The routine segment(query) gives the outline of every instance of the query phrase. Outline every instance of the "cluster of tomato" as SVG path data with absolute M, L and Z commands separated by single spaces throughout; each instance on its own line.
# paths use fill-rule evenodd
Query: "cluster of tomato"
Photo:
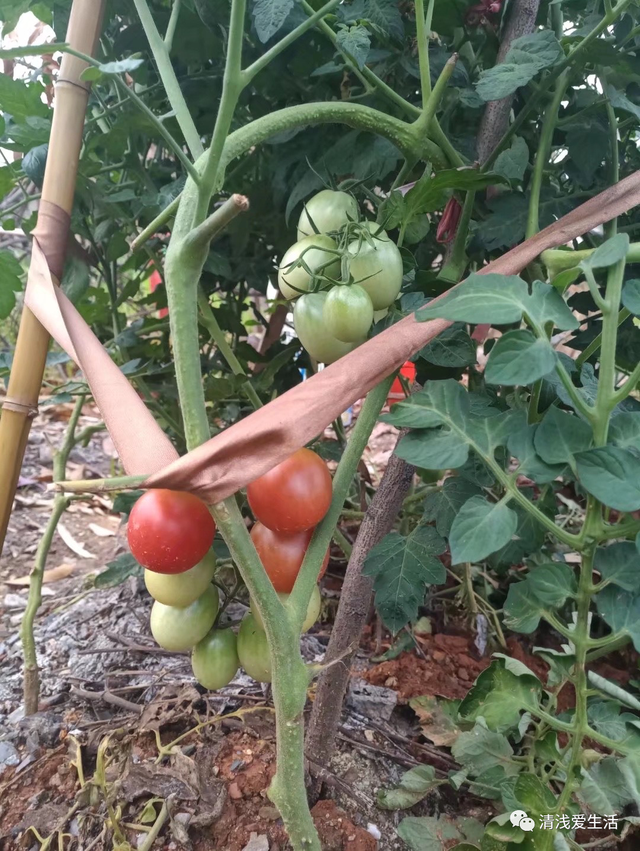
M 145 584 L 154 601 L 150 623 L 153 636 L 160 646 L 171 651 L 191 650 L 194 677 L 207 689 L 218 689 L 232 681 L 240 666 L 257 681 L 271 681 L 271 662 L 267 640 L 257 608 L 253 605 L 240 624 L 237 637 L 231 628 L 218 628 L 219 591 L 212 582 L 216 568 L 212 547 L 216 527 L 206 504 L 192 493 L 153 488 L 146 492 L 135 504 L 130 514 L 127 535 L 132 554 L 145 569 Z M 315 526 L 326 514 L 332 498 L 332 480 L 325 462 L 311 450 L 301 449 L 246 487 L 248 500 L 256 519 L 250 533 L 266 572 L 284 603 L 292 590 Z M 315 623 L 320 611 L 320 591 L 315 587 L 303 626 L 305 632 Z M 327 551 L 322 570 L 323 574 L 330 556 Z
M 361 221 L 357 202 L 353 196 L 342 191 L 324 190 L 314 196 L 305 206 L 298 222 L 298 241 L 286 251 L 279 266 L 278 277 L 279 288 L 285 299 L 296 300 L 293 312 L 294 327 L 300 341 L 312 358 L 321 363 L 331 363 L 354 349 L 365 340 L 373 322 L 385 314 L 400 292 L 403 276 L 403 261 L 399 249 L 380 226 L 370 221 Z

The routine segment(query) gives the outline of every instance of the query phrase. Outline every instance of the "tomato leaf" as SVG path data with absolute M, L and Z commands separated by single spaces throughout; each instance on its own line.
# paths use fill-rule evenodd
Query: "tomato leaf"
M 21 291 L 22 287 L 22 267 L 14 255 L 9 250 L 2 250 L 0 253 L 0 319 L 4 319 L 8 317 L 15 305 L 15 293 Z
M 640 458 L 628 450 L 612 446 L 607 446 L 587 450 L 576 455 L 576 466 L 579 479 L 586 490 L 607 506 L 626 512 L 640 510 Z
M 598 613 L 611 629 L 614 634 L 628 635 L 631 639 L 636 650 L 640 650 L 640 594 L 627 591 L 611 584 L 595 597 Z
M 342 26 L 336 34 L 336 44 L 338 48 L 347 53 L 355 62 L 358 67 L 362 69 L 366 63 L 370 48 L 370 36 L 366 28 L 360 25 L 348 27 Z
M 454 519 L 462 505 L 472 497 L 481 493 L 476 485 L 457 476 L 450 476 L 445 479 L 442 487 L 438 490 L 428 494 L 424 503 L 424 513 L 423 518 L 427 521 L 434 521 L 439 535 L 448 536 Z
M 107 588 L 116 586 L 123 583 L 129 576 L 142 575 L 143 568 L 140 565 L 130 553 L 124 553 L 114 560 L 107 563 L 107 568 L 95 577 L 94 584 L 96 588 Z
M 377 805 L 386 810 L 396 810 L 410 808 L 419 802 L 431 791 L 447 781 L 443 780 L 437 780 L 434 767 L 430 765 L 419 765 L 406 772 L 402 777 L 397 787 L 390 789 L 380 789 L 377 794 Z
M 556 362 L 556 353 L 547 339 L 537 338 L 527 329 L 519 329 L 503 334 L 491 351 L 485 370 L 485 379 L 488 384 L 512 386 L 530 384 L 547 375 L 554 369 Z
M 367 555 L 362 573 L 373 578 L 376 608 L 386 626 L 395 634 L 407 624 L 417 618 L 419 606 L 423 603 L 427 586 L 444 582 L 446 578 L 445 568 L 437 556 L 445 551 L 445 543 L 432 526 L 419 525 L 407 538 L 397 532 L 391 532 Z
M 253 16 L 255 29 L 259 39 L 262 43 L 266 42 L 280 30 L 294 5 L 294 0 L 254 0 L 253 7 Z
M 549 464 L 574 463 L 575 454 L 588 449 L 592 441 L 592 431 L 589 425 L 583 420 L 552 405 L 546 413 L 542 421 L 535 432 L 534 439 L 534 447 L 542 459 Z
M 640 315 L 640 280 L 638 279 L 627 280 L 624 286 L 622 293 L 622 303 L 629 311 L 635 315 Z
M 497 158 L 493 168 L 494 172 L 501 175 L 511 181 L 521 181 L 525 174 L 529 159 L 529 150 L 526 142 L 521 136 L 516 136 L 513 140 L 510 147 L 501 153 Z
M 498 659 L 479 675 L 474 685 L 462 702 L 459 709 L 460 716 L 470 721 L 482 717 L 490 731 L 503 732 L 517 726 L 522 711 L 526 710 L 534 713 L 538 705 L 542 687 L 540 681 L 523 666 L 523 672 L 515 673 L 507 667 L 506 659 Z
M 481 561 L 489 555 L 507 544 L 516 532 L 518 521 L 518 515 L 503 502 L 491 503 L 481 496 L 474 496 L 462 506 L 451 527 L 449 539 L 452 564 Z
M 634 591 L 638 586 L 638 578 L 640 574 L 640 555 L 634 543 L 629 541 L 621 541 L 596 550 L 594 562 L 595 569 L 599 571 L 603 581 L 614 584 L 628 591 Z

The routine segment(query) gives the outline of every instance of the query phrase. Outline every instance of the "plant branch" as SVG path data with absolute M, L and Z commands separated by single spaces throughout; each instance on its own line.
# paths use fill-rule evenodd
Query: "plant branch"
M 421 92 L 423 112 L 427 110 L 431 93 L 430 68 L 428 50 L 432 16 L 434 4 L 434 0 L 428 0 L 427 14 L 425 18 L 424 0 L 415 0 L 415 9 L 418 53 Z
M 198 294 L 198 303 L 200 311 L 200 321 L 206 327 L 218 349 L 226 361 L 234 375 L 246 377 L 246 373 L 229 344 L 213 313 L 208 298 L 200 288 Z M 262 407 L 262 403 L 255 389 L 247 379 L 242 385 L 243 390 L 255 409 Z
M 172 10 L 164 39 L 164 42 L 167 52 L 170 53 L 172 48 L 173 42 L 181 5 L 181 0 L 173 0 Z M 192 150 L 192 154 L 195 158 L 197 156 Z
M 166 128 L 163 123 L 144 102 L 126 83 L 119 74 L 113 74 L 113 78 L 116 85 L 145 115 L 165 140 L 169 147 L 180 161 L 191 178 L 198 184 L 200 177 L 194 165 L 185 154 L 180 145 Z M 63 51 L 81 59 L 91 66 L 99 68 L 102 64 L 88 55 L 75 50 L 65 45 Z
M 539 212 L 540 196 L 545 167 L 548 161 L 551 151 L 553 136 L 558 117 L 558 113 L 569 79 L 568 72 L 565 71 L 557 80 L 553 98 L 545 113 L 535 159 L 533 174 L 530 184 L 530 199 L 525 239 L 533 237 L 539 230 Z
M 189 233 L 185 240 L 185 247 L 188 251 L 189 247 L 200 248 L 206 246 L 238 215 L 242 212 L 246 212 L 249 208 L 249 201 L 244 195 L 234 194 L 223 203 L 203 222 Z

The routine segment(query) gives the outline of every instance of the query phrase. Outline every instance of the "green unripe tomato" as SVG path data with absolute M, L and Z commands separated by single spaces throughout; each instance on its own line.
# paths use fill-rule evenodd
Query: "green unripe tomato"
M 303 238 L 290 247 L 283 257 L 278 272 L 278 282 L 280 290 L 284 298 L 292 300 L 311 289 L 312 277 L 302 265 L 292 268 L 292 264 L 296 262 L 301 257 L 309 270 L 314 274 L 323 274 L 335 278 L 339 275 L 341 266 L 339 257 L 329 251 L 337 248 L 336 242 L 330 237 L 325 234 L 315 234 Z
M 326 233 L 338 231 L 345 224 L 349 221 L 357 221 L 359 216 L 357 203 L 354 197 L 344 191 L 322 190 L 311 198 L 306 204 L 299 219 L 297 233 L 299 240 L 308 235 L 315 233 Z
M 201 685 L 210 690 L 217 690 L 227 685 L 235 676 L 240 665 L 237 653 L 237 638 L 231 629 L 217 629 L 209 632 L 193 649 L 191 658 L 193 673 L 195 677 Z
M 325 321 L 327 330 L 335 337 L 342 342 L 358 342 L 365 338 L 373 322 L 373 306 L 369 295 L 362 286 L 356 284 L 349 286 L 335 286 L 328 292 L 323 311 L 323 317 Z
M 170 651 L 184 651 L 189 650 L 205 637 L 213 625 L 219 609 L 219 595 L 216 586 L 209 585 L 205 592 L 196 600 L 188 606 L 181 608 L 165 605 L 156 601 L 153 605 L 151 612 L 150 624 L 152 634 L 157 643 L 163 648 Z
M 314 589 L 309 602 L 305 619 L 302 626 L 302 633 L 307 632 L 315 623 L 319 617 L 321 606 L 321 594 L 317 584 Z M 251 605 L 251 612 L 258 626 L 264 630 L 262 619 L 257 609 L 254 605 L 252 600 Z M 290 595 L 279 591 L 278 595 L 281 601 L 285 604 Z
M 349 244 L 348 251 L 351 256 L 349 269 L 353 279 L 363 287 L 370 296 L 375 312 L 390 307 L 398 296 L 402 285 L 403 275 L 403 263 L 401 254 L 398 248 L 383 230 L 379 230 L 379 226 L 372 222 L 365 222 L 366 226 L 374 236 L 374 246 L 363 240 L 355 240 Z
M 294 328 L 301 343 L 312 358 L 319 362 L 328 364 L 332 363 L 351 351 L 362 341 L 354 343 L 346 343 L 339 340 L 330 333 L 326 327 L 324 317 L 324 307 L 328 293 L 324 292 L 309 293 L 301 297 L 296 303 L 293 313 Z
M 192 568 L 182 573 L 176 574 L 162 574 L 145 569 L 144 576 L 145 584 L 149 593 L 156 601 L 167 606 L 182 608 L 188 606 L 200 597 L 210 585 L 214 575 L 216 566 L 215 556 L 210 552 Z
M 241 665 L 248 675 L 258 682 L 271 682 L 272 677 L 270 652 L 265 632 L 259 627 L 252 613 L 247 613 L 242 620 L 238 633 L 237 642 L 237 653 Z

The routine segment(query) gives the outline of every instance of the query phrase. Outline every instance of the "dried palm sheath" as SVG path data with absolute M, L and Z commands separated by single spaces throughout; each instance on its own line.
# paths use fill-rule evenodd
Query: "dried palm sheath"
M 191 490 L 213 504 L 233 494 L 319 434 L 329 423 L 451 324 L 443 319 L 420 323 L 411 315 L 365 343 L 318 374 L 289 391 L 181 458 L 129 383 L 68 299 L 53 283 L 46 260 L 54 246 L 40 236 L 36 237 L 25 302 L 58 342 L 83 370 L 128 475 L 148 474 L 144 486 Z M 532 238 L 481 269 L 482 273 L 516 274 L 544 250 L 561 245 L 626 212 L 640 202 L 640 170 L 591 199 Z
M 52 125 L 37 226 L 34 232 L 48 247 L 48 259 L 51 279 L 57 283 L 61 278 L 68 236 L 69 214 L 72 208 L 89 88 L 89 84 L 80 78 L 87 63 L 66 53 L 62 60 L 57 82 Z M 3 402 L 3 412 L 0 421 L 0 549 L 3 542 L 32 419 L 35 414 L 50 340 L 48 332 L 27 307 L 22 314 L 7 394 Z M 93 54 L 100 33 L 104 4 L 103 0 L 74 0 L 69 19 L 66 42 L 82 53 Z

